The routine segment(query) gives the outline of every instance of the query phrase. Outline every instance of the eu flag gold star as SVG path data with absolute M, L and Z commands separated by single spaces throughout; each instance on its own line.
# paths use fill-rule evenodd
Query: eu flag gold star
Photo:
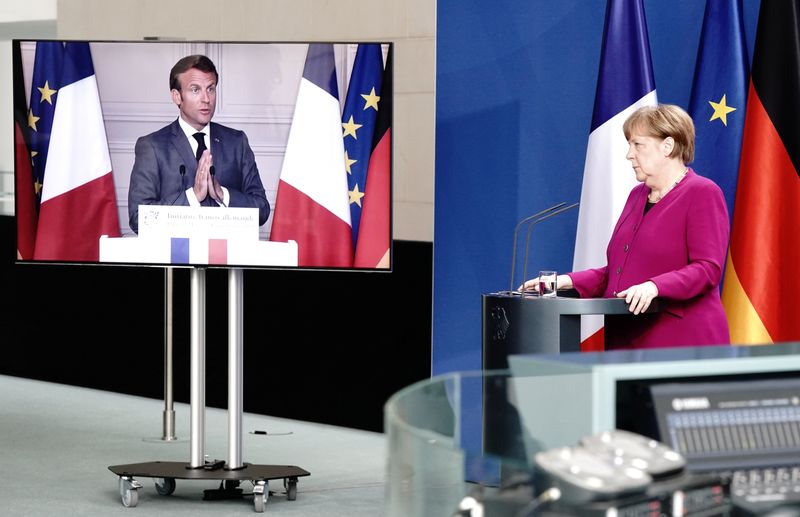
M 371 107 L 378 111 L 378 104 L 380 97 L 375 94 L 375 90 L 373 86 L 369 95 L 361 94 L 362 98 L 366 101 L 363 110 L 365 110 L 370 107 Z
M 357 124 L 353 122 L 353 117 L 351 114 L 349 121 L 341 124 L 344 129 L 343 138 L 349 135 L 356 139 L 357 139 L 356 130 L 363 126 L 361 124 Z
M 361 208 L 361 200 L 365 194 L 359 191 L 357 183 L 352 191 L 348 191 L 349 197 L 349 203 L 351 204 L 356 203 Z
M 52 105 L 52 96 L 58 91 L 49 88 L 49 83 L 47 80 L 43 88 L 37 88 L 41 94 L 41 98 L 40 102 L 46 101 Z
M 718 104 L 710 100 L 709 103 L 713 108 L 714 112 L 709 121 L 712 121 L 716 119 L 720 119 L 726 127 L 727 125 L 727 114 L 737 109 L 726 105 L 726 95 L 724 94 Z
M 346 172 L 351 175 L 351 165 L 357 162 L 358 160 L 351 159 L 349 158 L 347 150 L 345 150 L 345 162 Z
M 40 117 L 37 117 L 33 115 L 32 110 L 29 110 L 28 119 L 28 126 L 34 130 L 35 131 L 37 131 L 36 124 Z

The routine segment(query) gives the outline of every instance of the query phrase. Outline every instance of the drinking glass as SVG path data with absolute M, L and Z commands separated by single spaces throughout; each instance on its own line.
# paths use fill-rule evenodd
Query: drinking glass
M 539 273 L 538 292 L 541 297 L 557 297 L 557 271 L 540 271 Z

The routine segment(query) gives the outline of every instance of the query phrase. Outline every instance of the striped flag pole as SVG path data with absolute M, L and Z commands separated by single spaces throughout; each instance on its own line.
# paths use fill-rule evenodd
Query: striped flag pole
M 630 191 L 637 183 L 631 165 L 626 159 L 627 143 L 622 130 L 623 123 L 631 113 L 642 106 L 655 105 L 657 102 L 644 9 L 642 0 L 608 0 L 595 101 L 585 164 L 573 266 L 573 272 L 606 265 L 606 250 L 611 234 Z M 585 351 L 604 349 L 603 316 L 582 316 L 581 349 Z

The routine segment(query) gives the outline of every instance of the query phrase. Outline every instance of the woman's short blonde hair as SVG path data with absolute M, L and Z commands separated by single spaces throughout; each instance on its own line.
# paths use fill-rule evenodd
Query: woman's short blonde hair
M 681 108 L 675 105 L 667 104 L 661 104 L 657 106 L 648 106 L 640 108 L 628 117 L 623 126 L 623 131 L 626 139 L 630 140 L 632 132 L 635 130 L 645 135 L 663 139 L 671 136 L 675 143 L 669 157 L 680 157 L 685 165 L 694 161 L 695 147 L 695 129 L 691 117 Z

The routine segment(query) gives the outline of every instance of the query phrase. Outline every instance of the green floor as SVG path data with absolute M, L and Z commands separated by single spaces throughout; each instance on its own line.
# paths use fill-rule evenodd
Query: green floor
M 142 485 L 136 508 L 123 508 L 118 489 L 118 478 L 107 469 L 111 465 L 156 461 L 189 461 L 189 406 L 176 404 L 176 432 L 179 442 L 165 443 L 158 439 L 162 432 L 162 401 L 0 375 L 0 515 L 19 516 L 105 516 L 122 515 L 139 517 L 169 515 L 216 516 L 250 515 L 254 513 L 252 496 L 236 501 L 203 501 L 203 489 L 217 488 L 218 482 L 177 480 L 176 491 L 170 496 L 158 496 L 151 478 L 138 478 Z M 273 482 L 264 514 L 317 517 L 376 517 L 384 514 L 386 440 L 382 434 L 249 414 L 243 416 L 243 462 L 258 464 L 296 465 L 310 472 L 311 476 L 299 478 L 297 500 L 288 502 L 281 482 Z M 205 452 L 210 459 L 225 459 L 227 452 L 227 411 L 207 408 Z M 252 485 L 248 481 L 241 486 L 251 493 Z M 251 433 L 266 430 L 266 435 Z

